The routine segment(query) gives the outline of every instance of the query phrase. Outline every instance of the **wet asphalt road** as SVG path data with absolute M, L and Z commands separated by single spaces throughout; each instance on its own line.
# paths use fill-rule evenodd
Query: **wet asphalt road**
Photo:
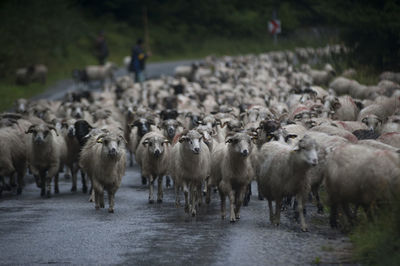
M 308 233 L 301 233 L 298 225 L 293 219 L 293 212 L 283 212 L 280 228 L 269 223 L 265 200 L 260 202 L 254 194 L 249 205 L 243 208 L 241 220 L 234 225 L 220 219 L 219 210 L 219 197 L 214 193 L 210 206 L 202 205 L 198 217 L 193 218 L 184 213 L 183 208 L 176 208 L 174 202 L 174 193 L 172 188 L 166 189 L 163 204 L 148 204 L 148 188 L 142 185 L 138 167 L 129 168 L 116 195 L 115 214 L 109 214 L 106 208 L 96 211 L 93 203 L 88 203 L 88 195 L 81 192 L 70 192 L 71 181 L 60 177 L 60 193 L 49 199 L 40 198 L 40 191 L 33 182 L 33 178 L 29 176 L 25 179 L 28 184 L 20 197 L 10 192 L 3 192 L 3 196 L 0 200 L 0 240 L 1 264 L 86 264 L 173 265 L 306 265 L 318 261 L 322 263 L 346 263 L 350 261 L 349 252 L 350 245 L 348 239 L 337 231 L 329 229 L 327 216 L 316 214 L 316 208 L 309 204 L 307 219 L 310 229 Z M 254 183 L 252 191 L 257 191 Z
M 248 207 L 242 209 L 240 221 L 235 224 L 220 219 L 219 210 L 219 197 L 214 193 L 210 206 L 202 205 L 198 217 L 193 218 L 184 213 L 183 208 L 175 208 L 173 188 L 165 189 L 163 204 L 148 204 L 148 190 L 146 186 L 141 185 L 140 170 L 136 167 L 128 168 L 120 188 L 116 194 L 115 214 L 109 214 L 106 209 L 96 211 L 93 203 L 88 203 L 88 195 L 81 192 L 70 193 L 71 181 L 60 177 L 60 193 L 49 199 L 43 199 L 31 176 L 25 178 L 26 185 L 22 195 L 16 197 L 15 192 L 4 192 L 0 202 L 0 264 L 13 265 L 52 264 L 96 265 L 103 264 L 153 265 L 307 265 L 319 262 L 323 264 L 344 264 L 351 263 L 350 253 L 351 247 L 348 238 L 337 231 L 329 228 L 327 215 L 318 215 L 313 205 L 307 204 L 308 212 L 306 218 L 310 232 L 302 233 L 294 220 L 292 211 L 287 211 L 282 214 L 280 228 L 269 224 L 266 201 L 259 201 L 254 194 Z M 66 91 L 74 89 L 72 80 L 63 80 L 37 98 L 59 99 Z M 181 64 L 189 64 L 193 61 L 181 61 L 177 62 L 149 64 L 148 75 L 154 77 L 161 74 L 171 74 L 175 66 Z M 253 182 L 253 192 L 258 190 Z

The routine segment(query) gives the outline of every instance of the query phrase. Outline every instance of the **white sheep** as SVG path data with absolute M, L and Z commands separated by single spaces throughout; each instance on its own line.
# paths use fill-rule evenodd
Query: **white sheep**
M 200 202 L 201 194 L 201 186 L 204 181 L 210 174 L 210 153 L 208 148 L 202 139 L 202 135 L 195 130 L 191 130 L 189 131 L 184 131 L 179 137 L 179 141 L 173 147 L 171 152 L 170 167 L 170 172 L 174 181 L 175 186 L 176 204 L 179 207 L 179 188 L 182 187 L 184 192 L 185 200 L 185 212 L 190 212 L 194 217 L 197 213 L 197 209 Z M 191 201 L 189 205 L 189 189 L 190 191 L 190 197 Z
M 337 216 L 338 208 L 341 207 L 351 223 L 352 215 L 349 208 L 350 203 L 362 206 L 367 213 L 368 217 L 372 219 L 372 213 L 371 204 L 379 199 L 388 200 L 393 193 L 398 195 L 400 191 L 400 183 L 399 179 L 400 173 L 398 154 L 387 150 L 377 149 L 363 145 L 352 145 L 350 144 L 337 147 L 327 156 L 327 165 L 325 169 L 325 184 L 328 195 L 328 201 L 331 208 L 330 221 L 331 227 L 337 227 Z
M 168 173 L 170 147 L 169 145 L 170 141 L 163 135 L 157 132 L 149 132 L 143 136 L 138 146 L 136 153 L 137 155 L 136 160 L 141 169 L 142 176 L 147 177 L 149 182 L 149 203 L 154 203 L 154 198 L 153 194 L 154 188 L 154 183 L 158 178 L 158 187 L 157 202 L 161 203 L 163 199 L 163 193 L 162 184 L 163 176 Z
M 125 173 L 126 163 L 126 157 L 125 140 L 122 135 L 118 135 L 111 131 L 107 133 L 102 133 L 94 135 L 87 141 L 81 152 L 79 163 L 80 166 L 87 174 L 91 178 L 95 196 L 95 209 L 104 208 L 104 190 L 108 191 L 109 207 L 108 212 L 113 213 L 114 211 L 114 202 L 115 194 L 121 184 L 122 178 Z
M 289 196 L 296 195 L 298 203 L 298 209 L 302 231 L 307 231 L 307 226 L 305 222 L 303 211 L 304 199 L 309 186 L 306 174 L 310 167 L 317 165 L 318 161 L 317 144 L 310 136 L 306 135 L 294 147 L 289 145 L 278 142 L 269 142 L 263 145 L 259 153 L 260 159 L 262 163 L 260 164 L 259 177 L 260 192 L 268 201 L 270 220 L 274 225 L 279 225 L 280 221 L 280 214 L 282 202 L 285 196 Z M 272 201 L 276 201 L 275 212 L 273 212 Z
M 60 167 L 64 163 L 67 152 L 67 148 L 63 137 L 58 135 L 56 128 L 50 125 L 42 124 L 30 126 L 26 133 L 27 134 L 32 134 L 31 140 L 28 144 L 28 160 L 32 171 L 35 175 L 40 177 L 41 192 L 41 196 L 47 195 L 47 197 L 51 197 L 51 182 L 54 176 L 54 192 L 59 194 L 58 179 L 58 174 Z
M 240 218 L 240 210 L 248 185 L 251 181 L 254 175 L 249 156 L 252 151 L 252 146 L 251 137 L 246 133 L 233 133 L 228 135 L 224 143 L 219 144 L 212 153 L 211 158 L 211 175 L 207 191 L 207 203 L 210 199 L 210 195 L 211 185 L 217 185 L 218 187 L 221 200 L 221 218 L 225 220 L 225 204 L 226 196 L 229 196 L 230 206 L 230 222 L 234 222 Z

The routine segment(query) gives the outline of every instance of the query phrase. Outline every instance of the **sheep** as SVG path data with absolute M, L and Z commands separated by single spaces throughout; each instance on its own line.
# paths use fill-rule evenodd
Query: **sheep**
M 170 147 L 169 145 L 170 141 L 161 134 L 157 132 L 149 132 L 143 136 L 137 149 L 137 156 L 136 160 L 141 169 L 142 176 L 147 177 L 149 182 L 149 203 L 154 203 L 154 198 L 153 194 L 154 188 L 154 183 L 158 177 L 158 187 L 157 202 L 160 203 L 163 201 L 163 195 L 162 184 L 163 176 L 168 173 Z
M 352 133 L 346 130 L 335 126 L 327 125 L 322 125 L 320 126 L 316 126 L 310 129 L 310 131 L 322 132 L 327 134 L 330 135 L 335 135 L 340 136 L 350 141 L 351 142 L 356 143 L 357 141 L 357 137 L 352 134 Z
M 114 202 L 115 194 L 121 184 L 122 178 L 125 173 L 126 161 L 125 140 L 122 135 L 123 134 L 118 135 L 111 131 L 107 133 L 104 132 L 90 137 L 83 148 L 80 155 L 79 165 L 87 174 L 91 178 L 95 196 L 95 209 L 104 208 L 104 190 L 107 190 L 109 202 L 108 213 L 114 213 Z
M 349 96 L 345 95 L 345 96 L 338 97 L 339 102 L 339 106 L 340 107 L 335 110 L 334 118 L 337 120 L 348 121 L 356 121 L 359 113 L 359 111 L 358 107 L 353 99 Z
M 32 134 L 31 140 L 28 146 L 28 160 L 32 171 L 36 176 L 40 176 L 40 182 L 38 182 L 41 186 L 41 196 L 51 197 L 51 183 L 53 176 L 55 185 L 54 190 L 55 194 L 59 193 L 58 180 L 58 173 L 61 165 L 63 165 L 67 151 L 66 145 L 63 137 L 59 136 L 55 127 L 45 124 L 35 124 L 30 126 L 28 130 L 24 133 L 28 134 Z
M 330 64 L 326 64 L 328 65 L 325 65 L 324 70 L 315 70 L 311 69 L 309 72 L 310 76 L 312 77 L 313 83 L 313 84 L 318 85 L 327 85 L 330 80 L 336 75 L 336 73 Z
M 298 203 L 298 211 L 300 219 L 301 231 L 308 231 L 303 214 L 303 207 L 305 194 L 308 186 L 307 182 L 306 173 L 310 167 L 318 164 L 318 156 L 317 151 L 318 147 L 315 141 L 306 134 L 298 143 L 295 147 L 278 142 L 269 142 L 263 145 L 259 153 L 260 159 L 264 161 L 259 165 L 259 180 L 260 190 L 262 194 L 268 201 L 271 224 L 279 225 L 280 221 L 280 213 L 282 201 L 285 196 L 289 196 L 296 195 Z M 272 204 L 273 199 L 276 201 L 275 214 L 273 213 Z
M 103 82 L 108 78 L 112 80 L 114 78 L 113 75 L 113 71 L 117 70 L 116 69 L 116 65 L 110 62 L 108 62 L 104 65 L 93 65 L 87 66 L 82 70 L 76 70 L 74 77 L 79 81 L 84 82 L 97 81 L 101 81 Z
M 328 163 L 325 169 L 325 184 L 328 195 L 328 201 L 331 207 L 330 218 L 330 223 L 331 227 L 337 227 L 337 220 L 336 222 L 338 208 L 341 207 L 352 224 L 352 215 L 349 208 L 350 203 L 362 206 L 371 220 L 372 216 L 371 204 L 380 199 L 388 199 L 390 196 L 390 190 L 394 190 L 395 193 L 399 193 L 399 187 L 391 187 L 392 184 L 395 185 L 400 175 L 399 161 L 398 154 L 385 150 L 376 149 L 362 145 L 358 145 L 346 144 L 338 147 L 328 154 L 327 159 Z
M 211 173 L 210 182 L 208 182 L 207 197 L 207 202 L 210 202 L 210 190 L 212 184 L 217 184 L 221 201 L 221 218 L 225 220 L 225 204 L 226 196 L 229 196 L 230 206 L 230 222 L 233 223 L 240 218 L 240 210 L 248 185 L 253 177 L 253 169 L 248 158 L 252 151 L 252 145 L 251 138 L 246 132 L 238 133 L 230 133 L 226 138 L 225 142 L 218 145 L 213 152 L 211 156 Z
M 396 132 L 392 132 L 388 133 L 385 133 L 381 135 L 376 139 L 381 142 L 392 146 L 400 149 L 400 133 Z
M 9 176 L 11 181 L 14 174 L 17 174 L 17 179 L 18 183 L 17 194 L 22 194 L 22 189 L 24 184 L 23 179 L 25 175 L 27 166 L 26 153 L 26 145 L 24 141 L 22 141 L 18 131 L 11 128 L 0 128 L 0 144 L 2 152 L 0 158 L 0 177 Z M 1 189 L 0 192 L 1 195 Z
M 192 216 L 196 216 L 201 193 L 201 186 L 206 177 L 210 175 L 210 153 L 208 148 L 202 139 L 202 135 L 195 130 L 181 132 L 183 133 L 175 139 L 180 139 L 173 147 L 171 152 L 170 167 L 169 173 L 170 172 L 174 181 L 175 187 L 176 205 L 179 206 L 179 188 L 183 187 L 185 199 L 185 212 L 190 212 Z M 190 191 L 190 196 L 191 202 L 189 206 L 189 189 Z
M 79 170 L 79 155 L 81 147 L 79 140 L 76 136 L 77 136 L 77 131 L 75 126 L 78 122 L 73 119 L 67 121 L 63 121 L 62 126 L 62 134 L 64 137 L 67 147 L 66 165 L 69 169 L 72 175 L 72 184 L 71 191 L 74 192 L 77 190 L 77 174 Z M 81 170 L 82 185 L 82 189 L 83 193 L 87 193 L 87 188 L 85 176 Z M 88 131 L 85 136 L 90 132 Z
M 48 70 L 46 66 L 42 64 L 35 64 L 37 65 L 32 65 L 28 67 L 24 68 L 17 69 L 16 74 L 16 84 L 22 85 L 26 85 L 32 82 L 38 81 L 45 85 L 47 77 Z
M 379 77 L 380 80 L 387 80 L 400 84 L 400 73 L 398 72 L 393 72 L 387 71 L 382 73 L 381 73 Z

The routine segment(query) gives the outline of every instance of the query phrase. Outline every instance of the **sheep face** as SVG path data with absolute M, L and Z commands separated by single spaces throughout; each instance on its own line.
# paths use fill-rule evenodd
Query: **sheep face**
M 154 137 L 150 137 L 145 139 L 142 143 L 148 149 L 149 153 L 153 155 L 155 158 L 159 158 L 162 154 L 164 154 L 165 145 L 166 145 L 170 142 L 166 139 L 161 137 L 155 136 Z
M 293 149 L 292 151 L 298 153 L 299 155 L 300 160 L 304 162 L 309 165 L 316 166 L 318 163 L 318 148 L 317 144 L 314 139 L 313 139 L 307 135 L 305 135 L 298 143 Z
M 21 98 L 17 100 L 16 100 L 15 104 L 16 108 L 16 112 L 20 113 L 24 113 L 27 112 L 28 106 L 28 100 Z
M 216 120 L 213 115 L 209 115 L 205 117 L 204 117 L 202 121 L 202 124 L 205 125 L 211 129 L 212 128 L 216 126 Z
M 249 156 L 252 150 L 251 137 L 246 133 L 237 133 L 235 134 L 227 137 L 225 142 L 228 144 L 230 151 L 234 153 L 239 154 L 244 157 L 245 157 Z
M 38 125 L 31 125 L 27 131 L 24 133 L 28 134 L 32 134 L 32 140 L 35 145 L 42 145 L 46 143 L 48 143 L 52 141 L 52 136 L 50 132 L 52 130 L 54 130 L 58 136 L 58 134 L 56 128 L 50 125 L 42 124 Z
M 154 125 L 154 121 L 149 119 L 143 118 L 141 118 L 137 120 L 132 124 L 132 127 L 137 127 L 138 129 L 138 133 L 140 137 L 142 137 L 147 133 L 151 131 L 151 125 Z
M 169 119 L 164 121 L 163 121 L 161 125 L 166 131 L 168 136 L 170 139 L 174 138 L 175 134 L 176 134 L 176 129 L 180 126 L 181 126 L 180 122 L 177 121 L 173 119 Z
M 87 139 L 85 138 L 93 128 L 86 120 L 79 120 L 74 123 L 75 135 L 79 142 L 82 147 L 86 142 Z
M 74 103 L 70 108 L 71 112 L 71 116 L 76 119 L 82 119 L 83 117 L 83 112 L 84 108 L 78 103 Z
M 201 150 L 201 146 L 202 136 L 200 133 L 195 130 L 191 130 L 186 133 L 186 134 L 182 136 L 179 140 L 180 143 L 183 144 L 184 149 L 190 150 L 191 151 L 195 154 L 200 154 Z
M 175 119 L 177 118 L 179 114 L 176 109 L 164 109 L 166 110 L 162 110 L 160 114 L 160 118 L 163 120 Z
M 378 117 L 375 115 L 368 115 L 368 116 L 362 119 L 362 123 L 366 124 L 370 130 L 374 130 L 375 131 L 381 127 L 382 125 L 382 120 Z
M 68 137 L 70 138 L 74 138 L 76 134 L 76 132 L 75 125 L 73 121 L 69 122 L 67 121 L 63 121 L 62 124 L 62 129 L 66 132 Z
M 124 148 L 124 140 L 122 136 L 118 136 L 110 133 L 106 134 L 102 134 L 98 136 L 96 142 L 101 145 L 102 145 L 101 153 L 103 158 L 113 159 L 114 160 L 118 160 L 125 151 Z
M 208 143 L 212 140 L 212 136 L 216 134 L 215 133 L 214 130 L 206 125 L 201 125 L 196 128 L 196 130 L 201 134 L 202 134 L 204 142 L 207 144 Z

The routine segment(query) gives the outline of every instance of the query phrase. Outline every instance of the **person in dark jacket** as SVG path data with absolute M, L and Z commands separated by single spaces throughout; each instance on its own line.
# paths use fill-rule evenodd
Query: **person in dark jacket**
M 150 54 L 145 53 L 144 49 L 143 48 L 143 41 L 142 39 L 138 39 L 136 44 L 132 49 L 131 56 L 131 60 L 129 68 L 130 72 L 133 72 L 135 77 L 135 82 L 140 82 L 140 83 L 144 82 L 145 78 L 144 73 L 146 60 Z
M 95 55 L 98 59 L 100 65 L 104 65 L 105 61 L 109 54 L 108 48 L 103 31 L 101 31 L 96 39 L 95 44 Z

